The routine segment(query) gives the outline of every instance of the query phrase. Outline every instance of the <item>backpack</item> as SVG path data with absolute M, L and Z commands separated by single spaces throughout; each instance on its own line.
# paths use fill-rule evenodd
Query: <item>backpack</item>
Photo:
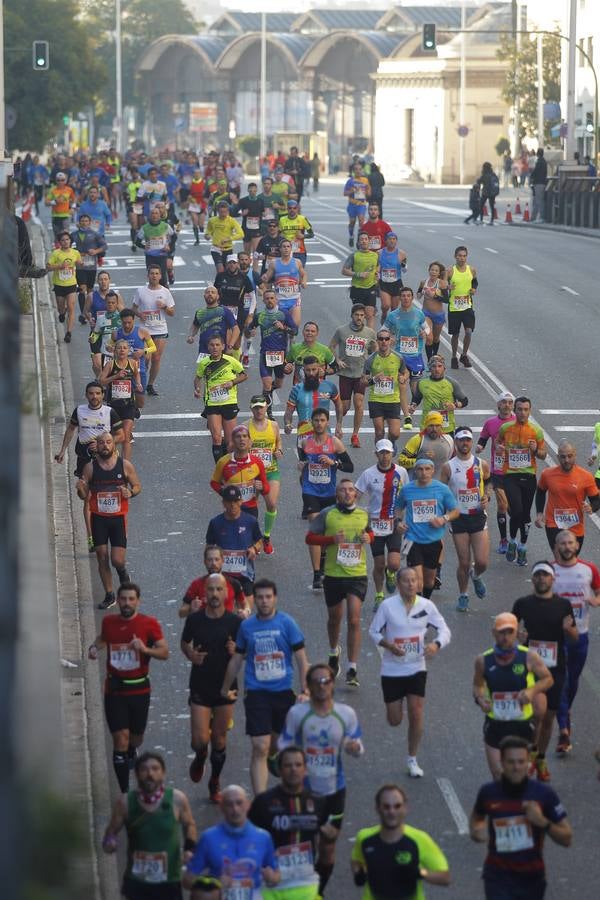
M 493 172 L 490 177 L 489 189 L 490 197 L 495 197 L 499 194 L 500 186 L 498 176 Z

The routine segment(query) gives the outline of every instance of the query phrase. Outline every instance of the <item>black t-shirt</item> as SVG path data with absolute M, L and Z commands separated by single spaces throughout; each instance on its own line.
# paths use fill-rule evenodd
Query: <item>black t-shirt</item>
M 276 848 L 310 841 L 313 849 L 313 857 L 315 850 L 315 841 L 321 826 L 327 820 L 322 799 L 313 797 L 305 788 L 300 794 L 288 794 L 280 784 L 255 797 L 250 808 L 248 817 L 253 824 L 268 831 L 271 835 Z
M 243 309 L 244 299 L 245 294 L 252 293 L 254 287 L 248 276 L 244 275 L 240 272 L 234 275 L 225 272 L 217 275 L 214 285 L 219 292 L 220 300 L 222 306 L 231 307 L 237 307 L 238 312 Z
M 537 650 L 548 668 L 555 668 L 559 671 L 564 671 L 565 665 L 565 646 L 566 638 L 563 626 L 563 621 L 566 616 L 570 616 L 574 626 L 575 621 L 571 604 L 568 599 L 553 595 L 551 599 L 540 598 L 532 593 L 515 601 L 512 611 L 519 621 L 523 620 L 528 636 L 527 644 L 533 649 Z M 542 646 L 532 646 L 532 642 L 543 642 Z
M 284 239 L 283 235 L 278 234 L 271 237 L 267 233 L 259 242 L 256 250 L 257 254 L 263 258 L 262 269 L 262 274 L 266 271 L 267 265 L 269 260 L 275 258 L 280 258 L 281 255 L 280 248 L 281 243 Z
M 219 693 L 230 657 L 225 645 L 230 638 L 235 641 L 241 620 L 237 615 L 226 611 L 220 618 L 209 618 L 204 609 L 190 615 L 186 620 L 181 638 L 184 643 L 193 643 L 194 648 L 207 653 L 204 663 L 200 665 L 193 665 L 190 674 L 189 688 L 192 692 Z
M 249 195 L 240 200 L 237 205 L 238 214 L 243 211 L 247 211 L 248 215 L 244 215 L 242 218 L 243 227 L 246 228 L 248 216 L 252 218 L 258 218 L 258 223 L 254 224 L 250 230 L 259 231 L 263 212 L 265 207 L 264 200 L 260 197 L 251 198 Z

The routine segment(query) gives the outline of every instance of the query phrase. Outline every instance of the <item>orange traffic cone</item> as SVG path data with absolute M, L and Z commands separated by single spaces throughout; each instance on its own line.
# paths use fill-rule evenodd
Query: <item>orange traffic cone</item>
M 530 216 L 528 202 L 526 202 L 525 205 L 525 209 L 523 215 L 523 222 L 529 222 L 530 220 Z
M 507 204 L 505 219 L 505 223 L 511 223 L 513 222 L 510 203 Z
M 487 202 L 484 202 L 482 211 L 482 215 L 485 216 L 488 214 L 487 206 Z
M 493 213 L 493 220 L 497 220 L 498 218 L 498 211 L 496 206 L 494 206 Z
M 32 211 L 34 207 L 35 201 L 35 197 L 34 192 L 30 192 L 27 196 L 22 208 L 21 217 L 24 222 L 30 221 L 32 215 Z
M 517 196 L 515 207 L 514 211 L 515 215 L 521 215 L 522 211 L 519 197 Z

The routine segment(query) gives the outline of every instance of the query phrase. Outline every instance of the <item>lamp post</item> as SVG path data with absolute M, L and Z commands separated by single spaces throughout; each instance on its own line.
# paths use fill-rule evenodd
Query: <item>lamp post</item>
M 116 116 L 117 126 L 116 131 L 117 135 L 116 140 L 117 150 L 119 154 L 123 154 L 123 107 L 122 84 L 122 46 L 121 23 L 121 0 L 115 0 L 115 47 L 116 69 Z
M 261 12 L 261 46 L 260 69 L 260 155 L 263 159 L 266 154 L 266 85 L 267 53 L 266 30 L 266 12 Z

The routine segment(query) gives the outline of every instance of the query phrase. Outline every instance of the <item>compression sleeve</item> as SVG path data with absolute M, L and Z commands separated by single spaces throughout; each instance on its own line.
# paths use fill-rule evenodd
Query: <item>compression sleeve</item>
M 354 472 L 354 465 L 352 460 L 347 451 L 342 452 L 337 454 L 337 459 L 339 466 L 340 471 L 350 473 Z
M 535 497 L 535 505 L 537 513 L 543 513 L 545 505 L 546 499 L 546 491 L 542 489 L 538 486 L 536 490 Z

